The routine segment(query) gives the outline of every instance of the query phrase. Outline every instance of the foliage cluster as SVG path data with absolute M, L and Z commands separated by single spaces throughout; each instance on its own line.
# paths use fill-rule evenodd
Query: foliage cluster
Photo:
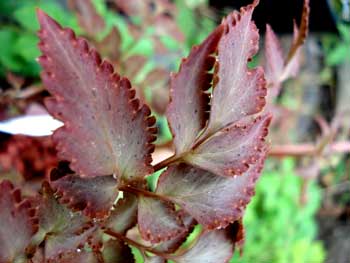
M 151 166 L 156 130 L 154 126 L 156 121 L 149 108 L 137 99 L 128 79 L 114 72 L 112 64 L 100 58 L 98 52 L 69 28 L 64 28 L 42 11 L 38 9 L 40 48 L 42 54 L 38 59 L 43 69 L 41 76 L 44 85 L 53 96 L 45 100 L 46 107 L 53 116 L 63 122 L 64 126 L 55 131 L 53 137 L 61 162 L 44 183 L 38 195 L 22 198 L 19 190 L 6 180 L 1 181 L 0 205 L 2 213 L 0 261 L 5 262 L 40 262 L 44 261 L 69 262 L 134 262 L 130 246 L 139 249 L 146 262 L 164 262 L 168 260 L 179 262 L 225 262 L 231 258 L 235 245 L 240 243 L 243 237 L 241 219 L 246 206 L 254 192 L 254 186 L 262 168 L 266 153 L 265 139 L 271 117 L 267 114 L 257 115 L 265 106 L 266 84 L 262 68 L 248 69 L 247 62 L 257 53 L 259 36 L 251 17 L 258 0 L 251 5 L 231 14 L 198 46 L 193 48 L 187 58 L 182 61 L 179 72 L 170 77 L 170 100 L 166 113 L 174 138 L 175 154 L 161 163 Z M 153 191 L 147 188 L 145 177 L 166 167 Z M 180 246 L 196 224 L 201 224 L 202 230 L 189 246 Z M 134 229 L 134 237 L 127 234 Z M 97 47 L 100 40 L 93 39 Z M 21 230 L 14 231 L 20 224 Z M 81 23 L 88 22 L 81 17 Z M 207 92 L 212 87 L 212 93 Z
M 42 146 L 40 140 L 15 137 L 7 145 L 6 155 L 0 155 L 0 164 L 15 167 L 26 179 L 10 180 L 17 186 L 4 179 L 1 184 L 0 204 L 4 212 L 0 240 L 4 240 L 0 252 L 0 262 L 131 262 L 143 260 L 147 262 L 228 262 L 235 248 L 243 243 L 242 217 L 245 207 L 254 193 L 254 187 L 267 154 L 265 139 L 270 119 L 271 104 L 279 94 L 284 81 L 298 73 L 300 60 L 300 50 L 307 34 L 308 2 L 306 0 L 300 28 L 295 27 L 295 36 L 288 53 L 284 54 L 272 29 L 268 26 L 265 47 L 267 84 L 261 67 L 248 69 L 247 64 L 257 52 L 258 36 L 251 14 L 258 1 L 230 15 L 198 46 L 193 48 L 187 58 L 183 60 L 178 73 L 168 76 L 178 64 L 171 61 L 184 51 L 178 48 L 178 43 L 184 43 L 185 47 L 198 42 L 194 15 L 183 6 L 184 1 L 176 1 L 178 10 L 166 1 L 157 1 L 157 5 L 151 5 L 152 1 L 141 1 L 145 6 L 138 9 L 122 1 L 114 1 L 114 8 L 125 15 L 123 19 L 118 18 L 99 1 L 73 1 L 68 1 L 70 9 L 76 14 L 77 22 L 52 1 L 46 1 L 43 8 L 60 21 L 65 21 L 88 40 L 90 44 L 75 35 L 70 29 L 63 29 L 42 11 L 38 12 L 41 26 L 39 46 L 43 54 L 39 59 L 43 69 L 41 76 L 45 86 L 52 95 L 46 102 L 47 110 L 65 124 L 52 136 L 58 152 L 58 160 L 51 141 Z M 278 174 L 269 174 L 262 180 L 257 196 L 245 218 L 248 246 L 242 261 L 262 258 L 256 255 L 267 248 L 283 246 L 275 237 L 287 230 L 280 224 L 274 224 L 275 234 L 266 239 L 266 229 L 270 229 L 273 215 L 285 220 L 287 215 L 299 213 L 291 225 L 304 230 L 304 240 L 297 236 L 302 232 L 295 231 L 296 239 L 291 241 L 291 253 L 271 253 L 267 259 L 282 263 L 289 259 L 303 260 L 312 257 L 320 262 L 323 256 L 318 244 L 309 245 L 310 251 L 303 251 L 305 244 L 314 237 L 312 218 L 318 196 L 311 185 L 311 201 L 303 209 L 295 199 L 299 194 L 299 179 L 290 175 L 292 169 L 285 168 L 285 184 L 279 185 Z M 27 35 L 33 38 L 36 27 L 31 16 L 35 1 L 28 1 L 26 5 L 6 4 L 14 10 L 15 18 L 21 20 L 20 27 L 15 29 L 12 25 L 3 30 L 5 37 L 12 30 L 17 32 L 14 38 L 8 39 L 8 49 L 0 60 L 4 69 L 35 77 L 39 68 L 31 65 L 36 51 L 20 50 L 10 44 L 23 41 L 32 47 L 33 41 L 20 39 Z M 155 121 L 145 103 L 158 115 L 157 126 L 164 127 L 169 122 L 174 140 L 175 154 L 161 163 L 150 164 L 156 136 Z M 22 225 L 23 238 L 20 243 L 16 235 L 11 235 L 14 226 L 9 220 Z M 28 151 L 27 159 L 9 158 L 19 151 Z M 43 155 L 41 162 L 30 157 L 33 149 Z M 38 194 L 33 183 L 33 177 L 37 184 L 46 179 Z M 268 99 L 269 104 L 261 114 L 268 86 Z M 199 27 L 212 28 L 206 20 Z M 98 52 L 111 62 L 102 61 Z M 306 216 L 309 221 L 302 221 L 300 216 Z M 283 197 L 277 200 L 273 193 Z M 168 84 L 171 96 L 168 101 Z M 17 66 L 12 61 L 22 61 Z M 51 167 L 59 167 L 50 173 Z M 21 199 L 19 185 L 24 196 Z M 15 52 L 29 52 L 23 55 Z M 113 73 L 113 65 L 118 73 Z

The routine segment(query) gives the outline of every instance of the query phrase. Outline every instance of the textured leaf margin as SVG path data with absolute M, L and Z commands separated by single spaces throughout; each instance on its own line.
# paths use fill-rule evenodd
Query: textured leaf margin
M 152 244 L 173 239 L 173 238 L 187 231 L 182 221 L 180 216 L 176 213 L 174 205 L 172 203 L 155 198 L 151 197 L 141 196 L 140 195 L 138 205 L 138 225 L 142 238 L 146 240 L 151 242 Z
M 242 217 L 245 208 L 254 194 L 255 183 L 262 169 L 265 154 L 263 152 L 258 162 L 242 175 L 231 177 L 218 176 L 207 171 L 184 164 L 170 166 L 161 176 L 159 180 L 156 192 L 157 194 L 166 196 L 170 200 L 177 204 L 181 207 L 207 229 L 223 228 L 234 222 Z
M 61 255 L 65 253 L 70 253 L 76 251 L 76 249 L 84 245 L 96 229 L 95 227 L 89 219 L 80 213 L 74 213 L 66 207 L 58 202 L 54 195 L 54 192 L 49 185 L 48 182 L 44 182 L 42 187 L 41 194 L 38 200 L 38 206 L 39 230 L 33 238 L 33 244 L 39 244 L 45 240 L 44 250 L 45 258 L 49 260 L 53 260 Z
M 221 176 L 230 176 L 239 175 L 243 173 L 253 164 L 258 160 L 262 150 L 266 146 L 265 138 L 268 134 L 268 128 L 271 121 L 271 115 L 268 114 L 260 116 L 253 120 L 247 119 L 238 122 L 220 131 L 201 144 L 187 155 L 184 158 L 187 162 L 191 164 Z
M 25 250 L 29 244 L 33 235 L 38 229 L 37 225 L 36 210 L 32 206 L 29 200 L 22 200 L 20 189 L 15 189 L 11 182 L 5 180 L 0 183 L 0 223 L 0 262 L 15 262 L 16 257 L 23 257 L 25 254 Z
M 56 194 L 60 196 L 60 202 L 66 204 L 74 210 L 82 210 L 85 215 L 92 218 L 104 218 L 108 216 L 113 205 L 118 195 L 117 182 L 112 176 L 102 176 L 91 178 L 83 178 L 73 173 L 73 174 L 63 168 L 59 168 L 52 171 L 50 177 L 50 184 L 56 192 Z
M 116 174 L 124 180 L 129 181 L 136 179 L 152 172 L 151 161 L 151 152 L 155 149 L 151 143 L 155 140 L 156 129 L 151 127 L 156 123 L 154 117 L 149 117 L 150 111 L 148 107 L 144 105 L 140 107 L 139 102 L 135 97 L 135 92 L 131 87 L 130 82 L 126 79 L 113 72 L 113 66 L 106 61 L 102 62 L 99 55 L 94 49 L 90 49 L 86 41 L 75 36 L 73 31 L 69 29 L 64 29 L 55 21 L 39 9 L 38 16 L 41 27 L 39 34 L 40 40 L 39 47 L 43 54 L 38 60 L 44 69 L 41 76 L 45 86 L 53 96 L 46 101 L 46 106 L 52 115 L 66 124 L 61 128 L 55 131 L 53 137 L 56 142 L 60 158 L 71 162 L 71 168 L 83 177 L 107 175 Z
M 265 105 L 266 87 L 266 82 L 264 78 L 264 73 L 262 68 L 248 69 L 247 63 L 257 53 L 259 44 L 259 36 L 258 31 L 253 21 L 251 20 L 252 14 L 259 1 L 255 0 L 252 4 L 241 8 L 240 12 L 233 12 L 222 22 L 225 27 L 224 34 L 220 40 L 218 48 L 218 62 L 216 66 L 214 77 L 214 85 L 209 122 L 205 132 L 201 137 L 206 137 L 211 135 L 224 127 L 241 119 L 247 116 L 260 112 Z
M 190 149 L 199 133 L 204 127 L 208 118 L 209 102 L 210 93 L 206 92 L 211 86 L 212 76 L 209 71 L 214 65 L 215 61 L 215 57 L 211 55 L 216 51 L 218 43 L 223 32 L 223 25 L 220 25 L 198 46 L 193 47 L 188 57 L 183 59 L 178 73 L 172 75 L 170 83 L 170 101 L 167 108 L 166 114 L 172 132 L 174 136 L 174 142 L 177 154 L 181 154 Z

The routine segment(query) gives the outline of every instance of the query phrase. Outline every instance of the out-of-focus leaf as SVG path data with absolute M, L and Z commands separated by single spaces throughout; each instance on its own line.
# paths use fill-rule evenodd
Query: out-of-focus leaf
M 253 69 L 248 69 L 247 62 L 251 60 L 258 50 L 259 34 L 254 22 L 251 21 L 252 13 L 259 1 L 254 1 L 252 5 L 242 8 L 240 13 L 234 12 L 227 17 L 223 22 L 224 30 L 224 34 L 219 43 L 218 52 L 218 62 L 214 78 L 214 86 L 210 117 L 207 129 L 205 135 L 211 134 L 219 130 L 229 124 L 237 121 L 247 116 L 260 112 L 265 104 L 266 88 L 263 70 L 261 67 Z
M 134 257 L 131 251 L 130 247 L 127 246 L 124 242 L 117 240 L 113 240 L 111 239 L 104 244 L 104 248 L 102 253 L 103 255 L 104 263 L 133 263 L 135 262 Z
M 120 33 L 117 27 L 113 27 L 106 37 L 101 40 L 101 41 L 97 43 L 97 47 L 100 51 L 102 55 L 108 58 L 113 62 L 117 62 L 120 58 L 121 48 L 121 41 L 122 41 Z
M 254 187 L 263 165 L 263 159 L 260 159 L 258 163 L 250 168 L 249 170 L 240 176 L 229 177 L 218 176 L 209 172 L 183 164 L 172 166 L 165 172 L 160 177 L 156 193 L 165 196 L 183 208 L 188 213 L 207 229 L 223 228 L 237 220 L 241 217 L 244 211 L 245 207 L 249 202 L 254 193 Z
M 150 127 L 155 123 L 154 118 L 150 117 L 150 109 L 144 105 L 140 107 L 138 100 L 134 97 L 135 93 L 128 80 L 113 72 L 113 67 L 106 61 L 102 62 L 96 51 L 90 48 L 84 39 L 75 37 L 74 33 L 69 29 L 62 29 L 56 22 L 41 11 L 37 11 L 41 27 L 39 35 L 41 40 L 39 46 L 43 54 L 39 60 L 44 69 L 42 79 L 46 87 L 54 96 L 46 101 L 47 109 L 57 118 L 63 121 L 65 125 L 54 133 L 53 138 L 58 144 L 59 158 L 71 161 L 71 168 L 83 177 L 109 175 L 114 174 L 119 177 L 121 182 L 136 180 L 152 172 L 151 161 L 151 153 L 155 147 L 150 143 L 154 140 L 155 129 Z
M 221 25 L 199 46 L 193 48 L 189 56 L 182 61 L 179 72 L 171 77 L 170 88 L 170 102 L 168 106 L 166 114 L 168 118 L 170 126 L 174 136 L 174 142 L 177 154 L 181 154 L 190 149 L 199 133 L 206 123 L 209 98 L 209 94 L 204 92 L 211 87 L 212 75 L 207 72 L 213 67 L 216 58 L 209 56 L 215 52 L 219 40 L 223 32 L 223 26 Z
M 272 86 L 272 87 L 280 85 L 280 79 L 282 75 L 284 67 L 284 62 L 283 51 L 279 40 L 273 31 L 269 24 L 266 27 L 265 46 L 266 72 L 266 77 L 268 84 Z
M 173 204 L 154 198 L 141 196 L 139 197 L 138 214 L 138 224 L 139 228 L 142 238 L 153 243 L 157 243 L 169 240 L 185 232 L 186 230 L 180 217 L 175 211 L 175 208 Z
M 163 258 L 159 256 L 145 256 L 144 261 L 144 263 L 166 263 L 166 259 Z
M 20 71 L 22 65 L 21 61 L 19 61 L 17 57 L 16 59 L 15 51 L 13 48 L 13 44 L 18 38 L 18 37 L 17 33 L 13 30 L 9 29 L 6 30 L 2 29 L 4 30 L 0 30 L 0 42 L 3 44 L 1 45 L 0 60 L 1 64 L 5 67 L 6 70 L 9 70 L 13 72 L 17 72 Z
M 181 254 L 173 259 L 177 263 L 191 263 L 195 262 L 206 263 L 227 263 L 231 257 L 233 253 L 233 243 L 229 234 L 226 229 L 222 229 L 203 233 L 199 238 L 197 242 L 191 249 L 187 251 L 183 254 Z
M 344 59 L 349 59 L 350 57 L 350 53 L 348 44 L 343 43 L 338 45 L 337 45 L 334 49 L 330 51 L 326 57 L 326 63 L 331 66 L 334 66 L 344 61 Z
M 41 0 L 37 1 L 24 1 L 14 13 L 14 17 L 19 24 L 24 28 L 33 33 L 40 28 L 36 18 L 35 11 L 38 6 L 53 17 L 60 22 L 65 24 L 65 26 L 73 27 L 75 31 L 78 30 L 78 27 L 74 17 L 61 7 L 56 1 L 48 0 Z M 34 43 L 31 44 L 35 47 Z
M 308 34 L 309 20 L 310 9 L 309 0 L 304 0 L 303 9 L 300 25 L 298 30 L 294 30 L 295 33 L 292 45 L 288 54 L 287 59 L 285 64 L 287 65 L 293 58 L 298 51 L 301 46 L 303 45 Z
M 10 182 L 5 180 L 0 183 L 0 262 L 16 262 L 16 259 L 23 257 L 25 254 L 25 250 L 29 243 L 33 235 L 37 230 L 37 220 L 34 218 L 35 214 L 35 210 L 33 210 L 29 201 L 27 200 L 22 200 L 20 189 L 14 189 L 14 186 Z
M 94 263 L 99 263 L 99 262 L 96 256 L 93 252 L 68 252 L 70 253 L 65 253 L 59 256 L 58 256 L 52 260 L 49 261 L 49 263 Z M 39 262 L 42 263 L 44 262 Z
M 90 36 L 95 37 L 102 33 L 104 31 L 105 27 L 105 23 L 103 19 L 97 12 L 92 0 L 70 0 L 68 1 L 69 7 L 73 10 L 74 10 L 77 15 L 80 27 Z
M 260 116 L 253 121 L 247 120 L 236 123 L 218 132 L 213 136 L 204 142 L 184 157 L 187 162 L 212 172 L 218 175 L 229 176 L 240 175 L 248 169 L 250 165 L 255 163 L 258 160 L 262 150 L 265 146 L 265 138 L 268 133 L 268 129 L 271 119 L 271 115 L 263 115 L 265 116 Z

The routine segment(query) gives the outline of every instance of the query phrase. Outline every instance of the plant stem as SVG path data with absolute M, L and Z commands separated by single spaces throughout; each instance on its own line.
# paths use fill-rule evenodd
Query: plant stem
M 268 154 L 272 157 L 277 157 L 292 156 L 296 157 L 307 156 L 313 156 L 317 154 L 318 150 L 318 146 L 310 143 L 305 143 L 307 144 L 297 144 L 277 145 L 272 147 Z M 341 141 L 339 142 L 335 142 L 327 146 L 326 153 L 333 154 L 345 153 L 349 153 L 350 151 L 350 142 L 348 141 Z
M 142 195 L 147 197 L 156 198 L 165 201 L 172 201 L 170 200 L 164 196 L 163 195 L 159 195 L 153 192 L 138 188 L 137 188 L 130 186 L 124 186 L 119 189 L 122 191 L 128 192 L 137 195 Z
M 178 161 L 182 158 L 182 156 L 178 156 L 174 155 L 162 161 L 155 165 L 154 165 L 153 169 L 154 167 L 154 172 L 156 172 Z
M 146 246 L 135 241 L 121 234 L 116 232 L 111 229 L 107 229 L 103 232 L 109 235 L 127 243 L 130 245 L 135 247 L 142 251 L 142 254 L 146 254 L 144 252 L 146 251 L 154 254 L 161 257 L 168 259 L 172 259 L 175 258 L 171 255 L 166 253 L 164 253 L 157 251 L 151 247 Z

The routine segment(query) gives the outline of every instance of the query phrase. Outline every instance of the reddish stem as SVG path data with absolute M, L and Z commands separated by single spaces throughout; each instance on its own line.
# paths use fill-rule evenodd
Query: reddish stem
M 310 143 L 306 143 L 304 144 L 295 144 L 279 145 L 273 146 L 271 150 L 269 152 L 269 156 L 274 157 L 295 156 L 293 157 L 309 156 L 313 156 L 317 154 L 318 152 L 318 146 Z M 342 141 L 338 142 L 335 142 L 327 146 L 327 153 L 334 154 L 345 153 L 349 153 L 350 151 L 350 142 L 348 141 Z

